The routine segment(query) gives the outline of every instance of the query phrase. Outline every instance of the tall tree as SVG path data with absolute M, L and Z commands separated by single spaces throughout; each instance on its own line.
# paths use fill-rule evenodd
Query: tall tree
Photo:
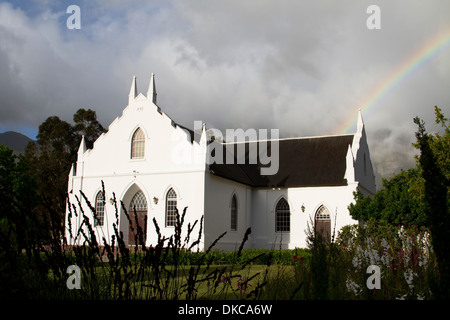
M 32 173 L 36 180 L 39 186 L 38 191 L 41 201 L 39 205 L 43 218 L 47 218 L 51 226 L 51 230 L 58 232 L 62 231 L 66 197 L 65 190 L 67 187 L 67 177 L 71 164 L 76 158 L 76 137 L 73 129 L 70 124 L 56 116 L 51 116 L 44 121 L 39 127 L 39 132 L 37 136 L 37 142 L 39 146 L 39 151 L 29 143 L 25 151 L 25 156 L 33 166 Z
M 440 123 L 445 130 L 443 137 L 439 134 L 431 135 L 426 132 L 424 122 L 417 117 L 414 120 L 418 127 L 418 131 L 416 132 L 417 146 L 420 150 L 419 162 L 422 169 L 422 174 L 424 179 L 426 211 L 429 221 L 433 248 L 436 254 L 440 276 L 439 289 L 436 296 L 441 299 L 446 299 L 450 298 L 450 250 L 447 249 L 450 242 L 450 177 L 449 166 L 450 148 L 450 132 L 448 126 L 448 119 L 446 119 L 439 108 L 435 106 L 436 119 L 436 123 Z
M 366 221 L 371 219 L 397 225 L 408 225 L 427 226 L 427 217 L 424 210 L 424 202 L 423 179 L 420 173 L 420 166 L 403 171 L 398 174 L 388 179 L 382 179 L 383 187 L 372 197 L 363 195 L 359 190 L 354 194 L 356 202 L 349 205 L 349 209 L 350 213 L 354 219 L 359 220 Z
M 373 197 L 365 196 L 359 191 L 355 192 L 355 203 L 349 206 L 350 213 L 355 220 L 367 220 L 372 219 L 394 224 L 413 225 L 429 227 L 432 222 L 427 208 L 426 180 L 427 176 L 424 170 L 424 162 L 420 159 L 423 155 L 416 157 L 416 167 L 407 170 L 403 170 L 398 174 L 388 179 L 383 179 L 383 188 L 376 193 Z M 426 152 L 433 155 L 433 165 L 447 182 L 442 182 L 447 185 L 450 178 L 450 133 L 448 127 L 448 119 L 446 119 L 439 108 L 435 106 L 436 123 L 440 123 L 444 130 L 444 134 L 437 133 L 433 136 L 426 133 L 423 123 L 418 118 L 414 118 L 414 122 L 419 125 L 419 132 L 416 133 L 417 142 L 412 144 L 421 151 L 426 145 L 428 146 Z
M 80 109 L 74 114 L 73 119 L 75 124 L 73 128 L 75 132 L 78 136 L 78 144 L 81 139 L 81 136 L 84 136 L 87 148 L 91 149 L 95 140 L 103 133 L 106 131 L 102 125 L 98 122 L 97 117 L 95 111 L 90 109 L 86 110 L 84 109 Z
M 19 292 L 24 292 L 20 289 L 26 287 L 27 282 L 23 273 L 30 274 L 28 269 L 24 268 L 24 261 L 31 261 L 33 251 L 37 246 L 45 237 L 45 228 L 37 221 L 35 208 L 38 200 L 36 192 L 36 185 L 32 178 L 28 175 L 28 170 L 26 160 L 21 154 L 17 155 L 13 154 L 13 150 L 0 144 L 0 299 L 9 299 Z M 27 259 L 21 253 L 25 251 Z
M 12 150 L 0 144 L 0 243 L 4 252 L 11 250 L 15 250 L 19 252 L 23 249 L 30 249 L 31 245 L 37 238 L 37 234 L 41 232 L 32 221 L 35 219 L 34 210 L 38 200 L 36 192 L 37 187 L 35 182 L 28 174 L 28 165 L 25 159 L 22 155 L 15 155 Z
M 38 184 L 38 191 L 41 201 L 39 207 L 42 216 L 48 219 L 51 229 L 57 233 L 62 233 L 64 225 L 64 219 L 68 178 L 68 174 L 72 164 L 77 160 L 77 152 L 81 138 L 84 134 L 88 148 L 92 148 L 93 142 L 97 139 L 99 135 L 105 131 L 101 124 L 97 121 L 95 111 L 91 110 L 79 109 L 74 115 L 74 126 L 56 116 L 52 116 L 46 119 L 39 127 L 39 132 L 37 136 L 37 141 L 39 149 L 33 144 L 29 144 L 25 151 L 25 156 L 30 164 L 32 169 L 31 171 Z

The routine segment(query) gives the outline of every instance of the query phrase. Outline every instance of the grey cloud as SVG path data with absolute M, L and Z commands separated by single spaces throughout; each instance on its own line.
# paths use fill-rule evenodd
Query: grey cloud
M 6 3 L 0 5 L 0 14 L 8 18 L 0 20 L 0 124 L 2 128 L 13 123 L 38 126 L 47 117 L 55 114 L 69 121 L 79 107 L 90 107 L 96 111 L 105 128 L 125 108 L 132 76 L 137 75 L 139 92 L 146 92 L 151 71 L 155 73 L 159 103 L 162 109 L 177 121 L 191 128 L 194 120 L 202 120 L 218 128 L 280 128 L 280 136 L 319 135 L 340 133 L 335 131 L 349 117 L 356 117 L 358 108 L 375 89 L 389 77 L 401 63 L 439 30 L 450 30 L 450 24 L 445 13 L 450 11 L 450 2 L 434 0 L 433 4 L 405 1 L 378 1 L 382 11 L 382 30 L 370 31 L 365 26 L 369 1 L 268 1 L 261 1 L 100 1 L 79 1 L 82 12 L 82 29 L 76 32 L 67 30 L 64 23 L 65 13 L 53 2 L 38 15 L 32 17 Z M 438 104 L 449 115 L 450 55 L 443 53 L 400 84 L 374 107 L 363 114 L 374 164 L 384 174 L 412 165 L 414 151 L 409 147 L 414 138 L 413 116 L 419 115 L 431 124 L 433 119 L 432 106 Z

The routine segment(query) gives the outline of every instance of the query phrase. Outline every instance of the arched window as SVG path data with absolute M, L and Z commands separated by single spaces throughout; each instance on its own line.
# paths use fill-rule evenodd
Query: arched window
M 322 236 L 329 241 L 331 240 L 331 221 L 330 214 L 328 210 L 325 206 L 322 205 L 317 209 L 315 217 L 316 231 L 317 234 Z
M 102 191 L 99 191 L 96 196 L 95 203 L 95 212 L 94 223 L 94 227 L 99 226 L 103 226 L 104 224 L 104 217 L 105 203 L 104 196 Z
M 136 159 L 143 158 L 145 153 L 145 136 L 143 130 L 139 127 L 134 133 L 132 138 L 131 151 L 131 157 L 132 159 Z
M 175 191 L 174 191 L 172 187 L 167 193 L 166 198 L 166 227 L 169 226 L 175 226 L 177 210 L 177 195 Z
M 233 194 L 231 202 L 231 229 L 232 231 L 236 231 L 237 229 L 238 211 L 237 206 L 237 199 L 235 194 Z
M 145 196 L 142 191 L 138 191 L 133 197 L 130 203 L 129 210 L 129 212 L 133 212 L 134 210 L 139 211 L 146 211 L 147 209 L 147 202 Z
M 290 208 L 288 203 L 285 198 L 281 198 L 278 202 L 276 206 L 276 213 L 275 211 L 276 219 L 276 231 L 279 232 L 289 232 L 290 230 Z

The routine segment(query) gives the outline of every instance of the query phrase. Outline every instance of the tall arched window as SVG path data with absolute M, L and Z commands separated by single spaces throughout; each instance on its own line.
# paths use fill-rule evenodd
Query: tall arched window
M 167 193 L 166 198 L 166 227 L 169 226 L 175 226 L 176 221 L 177 207 L 177 195 L 175 191 L 174 191 L 172 187 Z
M 96 196 L 95 203 L 95 212 L 94 223 L 94 227 L 99 226 L 103 226 L 104 224 L 104 217 L 105 203 L 104 196 L 102 191 L 99 191 Z
M 323 205 L 321 205 L 316 212 L 315 219 L 316 229 L 316 233 L 321 236 L 322 236 L 329 241 L 331 240 L 331 221 L 330 214 L 327 208 Z
M 233 194 L 231 202 L 231 229 L 232 231 L 236 231 L 237 229 L 238 211 L 237 206 L 237 199 L 235 194 Z
M 276 219 L 275 223 L 277 232 L 289 232 L 290 230 L 290 208 L 288 203 L 285 198 L 281 198 L 278 202 L 276 206 L 276 210 L 275 215 L 276 215 Z
M 131 157 L 132 159 L 136 159 L 143 158 L 145 153 L 145 136 L 143 130 L 139 127 L 134 133 L 132 137 L 131 152 Z

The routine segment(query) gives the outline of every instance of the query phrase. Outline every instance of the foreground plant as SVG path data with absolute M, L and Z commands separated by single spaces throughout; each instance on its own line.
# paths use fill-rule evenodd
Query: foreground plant
M 430 233 L 424 228 L 411 227 L 407 228 L 402 226 L 382 225 L 374 221 L 369 221 L 363 226 L 348 226 L 343 229 L 338 238 L 338 242 L 344 249 L 343 253 L 346 258 L 346 286 L 350 294 L 350 298 L 357 299 L 433 299 L 436 282 L 437 266 L 435 255 L 431 244 Z M 381 275 L 381 289 L 367 290 L 367 269 L 370 265 L 380 267 Z

